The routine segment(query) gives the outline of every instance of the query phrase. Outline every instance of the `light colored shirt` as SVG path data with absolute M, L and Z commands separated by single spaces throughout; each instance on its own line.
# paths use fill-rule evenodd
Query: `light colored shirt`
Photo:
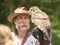
M 31 34 L 27 39 L 24 44 L 25 45 L 35 45 L 37 40 L 38 39 L 34 38 L 35 37 Z M 20 41 L 17 35 L 13 32 L 11 33 L 14 43 L 14 45 L 20 45 L 19 41 Z

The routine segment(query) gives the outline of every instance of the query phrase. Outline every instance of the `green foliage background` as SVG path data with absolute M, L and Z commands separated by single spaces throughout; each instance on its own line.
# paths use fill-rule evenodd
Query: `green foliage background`
M 47 13 L 50 19 L 52 27 L 51 31 L 52 37 L 52 45 L 60 45 L 60 0 L 0 0 L 0 23 L 7 25 L 11 27 L 12 24 L 9 22 L 8 23 L 7 17 L 9 14 L 13 12 L 13 10 L 17 8 L 18 7 L 24 6 L 28 8 L 28 9 L 32 6 L 38 6 L 39 8 Z M 32 27 L 32 24 L 31 25 Z

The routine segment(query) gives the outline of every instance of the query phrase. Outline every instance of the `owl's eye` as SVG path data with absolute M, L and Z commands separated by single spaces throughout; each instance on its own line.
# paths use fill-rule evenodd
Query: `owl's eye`
M 35 10 L 32 11 L 35 12 Z
M 32 12 L 35 12 L 35 10 L 31 9 Z
M 31 11 L 33 11 L 32 8 Z

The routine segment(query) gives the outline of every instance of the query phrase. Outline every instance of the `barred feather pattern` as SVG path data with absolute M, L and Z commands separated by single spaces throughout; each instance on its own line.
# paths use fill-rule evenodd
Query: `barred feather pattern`
M 34 25 L 40 29 L 42 30 L 40 31 L 44 31 L 43 32 L 48 39 L 50 40 L 50 34 L 51 26 L 49 18 L 47 14 L 39 9 L 38 7 L 34 6 L 35 7 L 31 7 L 29 10 L 31 16 L 31 20 L 33 24 L 34 22 Z M 45 36 L 44 38 L 46 39 Z M 37 8 L 37 9 L 36 10 L 36 8 Z M 31 9 L 32 9 L 32 10 L 31 11 Z M 34 10 L 34 11 L 33 12 L 33 10 Z

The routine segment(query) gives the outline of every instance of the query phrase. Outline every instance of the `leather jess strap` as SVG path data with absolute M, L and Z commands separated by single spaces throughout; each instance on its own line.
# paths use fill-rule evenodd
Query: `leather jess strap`
M 22 45 L 24 45 L 25 42 L 30 35 L 31 33 L 27 31 L 27 32 L 21 44 Z

